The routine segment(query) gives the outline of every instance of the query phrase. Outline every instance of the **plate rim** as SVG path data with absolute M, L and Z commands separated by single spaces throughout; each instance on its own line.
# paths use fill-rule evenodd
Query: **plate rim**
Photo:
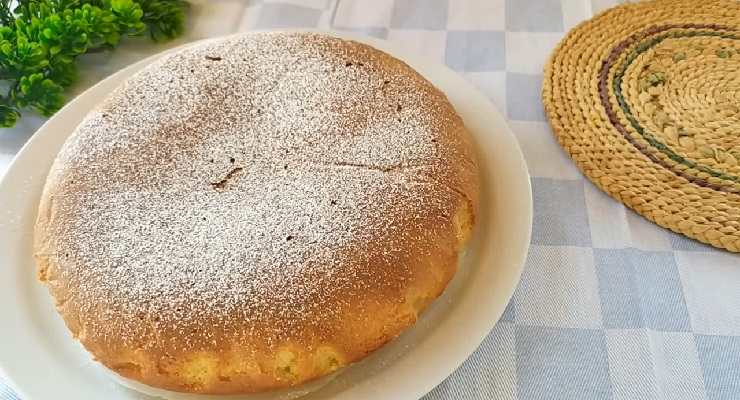
M 225 38 L 260 32 L 305 33 L 315 33 L 328 35 L 347 40 L 352 40 L 367 44 L 387 53 L 408 64 L 423 63 L 456 76 L 464 81 L 460 74 L 438 61 L 434 61 L 404 49 L 399 45 L 388 40 L 368 36 L 352 32 L 318 29 L 257 29 L 195 40 L 164 50 L 123 67 L 88 88 L 71 100 L 53 116 L 39 127 L 8 164 L 6 171 L 0 179 L 0 200 L 6 194 L 14 191 L 10 181 L 18 174 L 23 175 L 23 171 L 16 171 L 21 159 L 33 157 L 32 152 L 47 136 L 55 134 L 54 127 L 81 102 L 92 95 L 97 105 L 107 95 L 98 96 L 95 92 L 112 83 L 117 87 L 122 84 L 131 76 L 163 56 L 170 54 L 188 47 Z M 488 117 L 496 121 L 501 135 L 509 142 L 510 150 L 515 150 L 514 158 L 523 189 L 525 214 L 522 223 L 524 228 L 517 249 L 512 249 L 516 254 L 512 257 L 516 259 L 516 276 L 505 295 L 506 303 L 510 302 L 520 281 L 531 241 L 533 214 L 533 202 L 530 176 L 525 158 L 518 141 L 500 110 L 472 84 L 466 82 L 469 89 L 479 95 L 481 104 L 484 100 L 488 111 L 493 113 Z M 476 344 L 465 351 L 459 352 L 458 357 L 445 368 L 448 372 L 419 383 L 418 398 L 422 397 L 450 376 L 476 351 L 495 326 L 503 313 L 503 309 L 493 318 L 486 318 L 488 329 L 479 329 L 472 342 Z M 20 396 L 22 400 L 32 400 L 31 396 L 17 384 L 13 374 L 6 366 L 0 353 L 0 375 L 6 384 Z M 480 157 L 481 143 L 473 134 Z M 73 133 L 75 128 L 71 128 L 65 135 L 63 142 Z M 94 105 L 82 112 L 84 116 L 93 109 Z M 49 169 L 45 169 L 44 175 L 38 179 L 45 180 Z M 52 163 L 58 153 L 49 154 Z M 431 81 L 422 71 L 417 71 L 423 76 Z M 4 217 L 0 214 L 0 227 Z M 0 318 L 4 312 L 0 306 Z M 448 98 L 449 94 L 440 88 Z M 4 271 L 0 268 L 0 277 Z M 0 238 L 4 234 L 0 230 Z M 4 263 L 0 259 L 0 266 Z M 4 280 L 0 280 L 1 287 Z

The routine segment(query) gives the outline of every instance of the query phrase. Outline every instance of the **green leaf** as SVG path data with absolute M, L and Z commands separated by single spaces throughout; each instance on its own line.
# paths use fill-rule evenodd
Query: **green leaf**
M 118 31 L 118 27 L 115 21 L 115 17 L 111 10 L 105 10 L 85 3 L 81 8 L 66 14 L 65 17 L 69 24 L 75 26 L 85 33 L 86 45 L 89 48 L 96 48 L 105 45 L 115 46 L 118 42 L 119 35 Z
M 156 1 L 138 0 L 144 13 L 142 20 L 149 28 L 152 39 L 156 41 L 160 41 L 173 38 L 181 34 L 184 30 L 185 13 L 188 3 L 184 1 L 176 0 L 164 0 Z
M 63 88 L 50 79 L 46 78 L 41 73 L 38 73 L 27 76 L 23 76 L 19 81 L 19 90 L 14 94 L 19 105 L 23 107 L 31 107 L 44 116 L 50 116 L 60 108 L 64 103 L 64 99 L 62 94 Z
M 0 53 L 4 56 L 0 60 L 0 65 L 13 72 L 13 76 L 19 76 L 30 73 L 40 71 L 48 65 L 48 61 L 46 57 L 46 52 L 43 46 L 37 43 L 29 41 L 24 35 L 18 35 L 14 42 L 4 39 L 0 40 Z
M 119 30 L 123 34 L 134 35 L 142 33 L 146 29 L 146 25 L 141 20 L 144 14 L 140 5 L 131 0 L 111 0 L 111 6 L 113 14 L 115 15 Z
M 13 29 L 9 26 L 0 26 L 0 39 L 5 39 L 7 40 L 14 39 L 16 35 L 14 29 Z
M 0 104 L 0 127 L 10 127 L 14 126 L 17 121 L 20 117 L 20 113 L 15 109 L 9 106 Z
M 9 0 L 0 0 L 0 25 L 6 26 L 11 24 L 14 19 L 11 9 Z
M 59 60 L 50 66 L 47 77 L 58 84 L 63 87 L 68 87 L 78 79 L 76 66 L 72 60 L 65 62 L 65 60 Z

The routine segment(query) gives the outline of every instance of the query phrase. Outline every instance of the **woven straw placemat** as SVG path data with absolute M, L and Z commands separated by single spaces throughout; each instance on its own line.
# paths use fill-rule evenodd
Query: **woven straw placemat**
M 703 242 L 735 252 L 740 251 L 740 1 L 724 0 L 656 0 L 624 5 L 608 10 L 574 28 L 556 48 L 544 71 L 543 100 L 548 117 L 559 142 L 588 178 L 608 194 L 657 224 Z

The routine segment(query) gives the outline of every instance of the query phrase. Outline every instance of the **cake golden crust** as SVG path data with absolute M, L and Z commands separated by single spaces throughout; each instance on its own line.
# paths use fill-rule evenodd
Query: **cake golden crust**
M 472 145 L 462 122 L 443 94 L 404 63 L 367 45 L 316 34 L 258 33 L 205 42 L 167 56 L 132 77 L 83 121 L 61 150 L 46 180 L 35 231 L 35 252 L 41 280 L 47 285 L 70 331 L 100 363 L 124 376 L 155 387 L 184 392 L 220 394 L 249 393 L 297 385 L 315 379 L 360 359 L 400 334 L 432 300 L 439 296 L 456 271 L 458 255 L 472 229 L 478 194 L 478 173 Z

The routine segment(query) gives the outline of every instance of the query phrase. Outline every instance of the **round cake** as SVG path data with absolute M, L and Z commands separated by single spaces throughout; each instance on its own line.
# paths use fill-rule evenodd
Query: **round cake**
M 444 289 L 455 273 L 459 255 L 473 228 L 478 194 L 478 172 L 472 143 L 462 121 L 443 94 L 406 64 L 368 45 L 317 34 L 299 33 L 256 33 L 203 42 L 165 56 L 136 74 L 87 116 L 63 146 L 48 175 L 35 228 L 35 250 L 40 280 L 46 284 L 69 330 L 100 363 L 125 377 L 158 388 L 183 392 L 217 394 L 251 393 L 294 386 L 322 377 L 362 358 L 402 333 Z

